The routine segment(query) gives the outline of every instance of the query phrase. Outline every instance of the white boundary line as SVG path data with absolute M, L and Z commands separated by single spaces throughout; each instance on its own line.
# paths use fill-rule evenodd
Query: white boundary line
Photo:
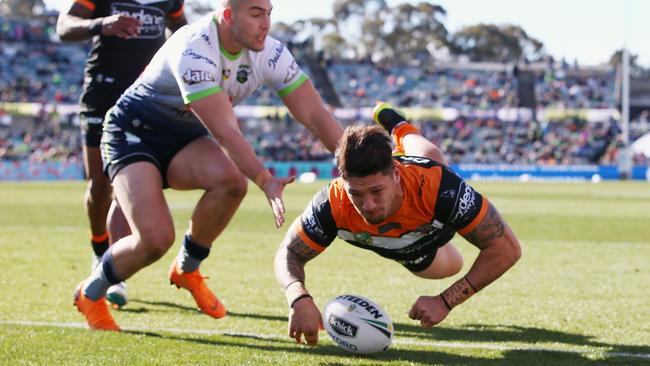
M 590 348 L 586 346 L 582 348 L 529 347 L 508 346 L 486 343 L 465 343 L 436 341 L 427 341 L 397 338 L 392 342 L 396 344 L 422 346 L 437 348 L 476 349 L 499 351 L 513 351 L 536 352 L 542 353 L 547 352 L 574 354 L 609 357 L 634 358 L 650 360 L 650 353 L 640 353 L 608 352 L 603 348 Z M 260 334 L 222 330 L 187 329 L 177 328 L 126 327 L 121 328 L 126 331 L 149 332 L 160 332 L 182 334 L 219 335 L 241 337 L 248 337 L 258 339 L 283 340 L 290 343 L 289 337 L 265 334 Z M 76 322 L 63 323 L 57 322 L 19 321 L 0 320 L 0 325 L 12 325 L 34 327 L 74 328 L 87 329 L 86 323 Z

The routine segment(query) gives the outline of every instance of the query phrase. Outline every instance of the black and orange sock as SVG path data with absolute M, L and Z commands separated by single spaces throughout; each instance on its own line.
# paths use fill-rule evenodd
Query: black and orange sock
M 102 257 L 108 249 L 109 245 L 109 237 L 108 232 L 103 233 L 105 234 L 99 235 L 91 235 L 91 244 L 94 252 L 97 257 Z
M 392 108 L 387 108 L 380 111 L 377 116 L 377 121 L 390 133 L 392 133 L 395 127 L 402 122 L 405 121 L 405 117 Z

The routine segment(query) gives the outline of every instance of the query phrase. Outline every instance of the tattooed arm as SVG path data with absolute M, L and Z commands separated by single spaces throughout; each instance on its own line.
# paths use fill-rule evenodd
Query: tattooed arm
M 467 279 L 475 291 L 478 291 L 485 287 L 498 278 L 517 262 L 521 255 L 521 249 L 518 241 L 514 234 L 510 228 L 493 205 L 489 203 L 488 211 L 485 217 L 477 227 L 465 235 L 464 238 L 481 250 L 481 251 L 465 278 Z
M 305 274 L 304 269 L 305 263 L 317 256 L 319 252 L 308 246 L 298 235 L 297 228 L 300 223 L 300 219 L 296 219 L 289 229 L 275 256 L 274 265 L 276 277 L 284 290 L 287 302 L 290 307 L 289 320 L 289 337 L 294 338 L 297 343 L 301 343 L 301 335 L 304 334 L 306 343 L 310 345 L 316 345 L 318 341 L 318 330 L 323 328 L 320 313 L 305 286 Z
M 429 328 L 443 321 L 452 309 L 466 300 L 474 294 L 494 281 L 498 278 L 517 262 L 521 255 L 521 250 L 517 238 L 501 217 L 496 209 L 492 204 L 488 203 L 488 211 L 480 223 L 472 230 L 464 235 L 467 240 L 481 250 L 477 258 L 466 276 L 454 283 L 439 295 L 435 296 L 421 296 L 411 308 L 409 315 L 412 319 L 420 320 L 422 327 Z

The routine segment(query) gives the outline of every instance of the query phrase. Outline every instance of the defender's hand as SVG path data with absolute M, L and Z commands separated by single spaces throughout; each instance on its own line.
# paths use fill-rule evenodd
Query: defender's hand
M 295 303 L 289 314 L 289 337 L 294 338 L 297 343 L 301 343 L 301 336 L 304 334 L 305 341 L 307 345 L 314 346 L 318 344 L 318 332 L 323 329 L 321 314 L 311 297 L 305 297 L 295 302 Z
M 126 39 L 137 36 L 139 32 L 140 21 L 132 17 L 120 14 L 113 14 L 113 15 L 103 18 L 102 23 L 102 27 L 101 34 L 107 36 L 116 36 L 120 38 Z
M 420 320 L 421 326 L 425 328 L 430 328 L 433 326 L 438 324 L 444 320 L 450 311 L 446 305 L 440 295 L 434 297 L 430 296 L 420 296 L 410 310 L 409 315 L 410 318 L 416 320 Z
M 284 222 L 285 207 L 282 198 L 282 193 L 285 186 L 293 182 L 295 178 L 294 176 L 287 178 L 278 178 L 272 177 L 264 184 L 262 188 L 273 211 L 276 227 L 278 228 L 282 226 Z

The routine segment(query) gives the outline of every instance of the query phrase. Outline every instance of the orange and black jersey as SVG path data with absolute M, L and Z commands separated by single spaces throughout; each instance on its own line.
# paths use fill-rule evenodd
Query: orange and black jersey
M 92 89 L 97 87 L 123 91 L 133 83 L 145 68 L 158 49 L 162 46 L 166 39 L 165 31 L 167 19 L 177 19 L 184 15 L 184 0 L 76 0 L 74 1 L 92 11 L 92 18 L 106 17 L 118 13 L 134 17 L 140 21 L 139 34 L 129 39 L 123 39 L 116 36 L 95 35 L 92 39 L 92 45 L 89 53 L 85 70 L 84 85 L 85 90 Z
M 458 232 L 463 235 L 474 229 L 483 219 L 487 213 L 488 201 L 448 167 L 426 158 L 410 156 L 395 157 L 405 197 L 398 211 L 378 225 L 368 224 L 356 210 L 344 190 L 343 181 L 339 178 L 332 180 L 329 185 L 317 193 L 301 216 L 298 234 L 305 243 L 318 252 L 323 251 L 337 236 L 353 245 L 373 251 L 384 257 L 398 261 L 410 270 L 415 272 L 425 270 L 432 262 L 438 248 L 445 244 Z

